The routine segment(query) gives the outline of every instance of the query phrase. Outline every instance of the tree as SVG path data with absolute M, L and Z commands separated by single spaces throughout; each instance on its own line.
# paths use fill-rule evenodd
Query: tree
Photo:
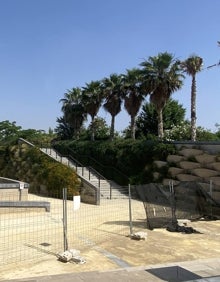
M 9 120 L 5 120 L 5 121 L 0 122 L 0 141 L 3 142 L 8 142 L 9 140 L 13 140 L 18 138 L 21 130 L 22 129 L 21 126 L 17 126 L 15 121 L 11 122 Z
M 47 133 L 43 130 L 27 129 L 22 129 L 22 127 L 21 126 L 17 126 L 15 121 L 11 122 L 9 120 L 5 120 L 5 121 L 0 122 L 0 141 L 2 145 L 5 145 L 10 144 L 17 141 L 19 137 L 20 138 L 23 138 L 27 140 L 32 143 L 37 144 L 48 143 L 56 136 L 51 132 L 52 133 Z
M 125 74 L 123 78 L 124 106 L 131 119 L 130 126 L 131 139 L 135 139 L 135 134 L 136 122 L 135 120 L 138 113 L 140 109 L 142 102 L 146 96 L 141 86 L 141 81 L 142 77 L 140 69 L 134 68 L 127 71 L 126 76 Z
M 185 121 L 183 122 L 182 122 L 176 126 L 174 126 L 170 129 L 166 131 L 165 132 L 165 139 L 171 141 L 171 140 L 174 141 L 178 140 L 179 141 L 186 141 L 191 139 L 191 126 L 190 121 Z M 199 126 L 196 128 L 196 132 L 197 138 L 199 141 L 215 141 L 219 140 L 218 134 L 211 132 L 212 131 Z
M 63 111 L 64 115 L 65 123 L 69 124 L 69 125 L 72 129 L 74 132 L 74 136 L 77 140 L 79 138 L 80 130 L 83 124 L 83 123 L 86 119 L 87 113 L 86 115 L 85 109 L 82 103 L 82 92 L 81 88 L 77 87 L 70 90 L 67 90 L 66 94 L 65 92 L 64 94 L 64 98 L 59 100 L 63 103 L 61 110 Z
M 105 120 L 104 119 L 100 117 L 96 117 L 93 122 L 93 124 L 90 124 L 87 130 L 90 135 L 94 132 L 95 138 L 95 139 L 102 140 L 107 139 L 109 137 L 110 129 L 108 125 L 107 125 Z
M 111 119 L 110 140 L 114 140 L 115 126 L 115 118 L 117 114 L 121 111 L 122 97 L 122 76 L 120 75 L 115 74 L 111 74 L 109 78 L 104 78 L 102 82 L 102 89 L 105 101 L 104 102 L 103 106 L 105 110 L 111 114 L 112 119 Z
M 152 103 L 146 102 L 142 107 L 141 113 L 140 114 L 137 118 L 136 124 L 137 128 L 137 136 L 139 137 L 143 135 L 144 137 L 148 134 L 157 135 L 158 128 L 157 123 L 157 112 L 155 107 Z M 173 126 L 177 126 L 183 122 L 185 118 L 185 115 L 186 109 L 184 109 L 182 105 L 177 102 L 177 101 L 170 98 L 167 102 L 163 110 L 163 121 L 164 131 L 167 130 L 171 129 Z
M 74 129 L 72 128 L 71 127 L 69 123 L 67 123 L 64 117 L 64 116 L 57 118 L 56 122 L 58 123 L 57 127 L 55 129 L 56 135 L 57 133 L 57 138 L 60 140 L 68 140 L 73 138 L 74 134 Z
M 181 88 L 182 84 L 182 80 L 183 76 L 181 72 L 180 63 L 178 60 L 174 59 L 174 57 L 171 53 L 163 52 L 165 53 L 160 53 L 156 56 L 150 57 L 145 61 L 141 63 L 143 76 L 143 86 L 146 92 L 150 94 L 150 102 L 153 103 L 156 109 L 158 118 L 158 136 L 160 139 L 163 138 L 164 133 L 163 130 L 163 109 L 165 106 L 172 93 L 176 91 Z
M 192 56 L 191 56 L 183 62 L 182 63 L 181 65 L 184 71 L 185 72 L 192 77 L 191 92 L 191 139 L 192 141 L 196 141 L 196 118 L 197 120 L 196 113 L 196 74 L 201 71 L 203 62 L 203 60 L 201 57 L 194 55 Z
M 91 81 L 90 83 L 86 83 L 86 85 L 87 86 L 83 87 L 83 91 L 82 102 L 85 108 L 85 110 L 91 117 L 91 140 L 94 141 L 95 139 L 95 135 L 94 120 L 101 106 L 102 100 L 102 93 L 100 83 L 100 81 Z

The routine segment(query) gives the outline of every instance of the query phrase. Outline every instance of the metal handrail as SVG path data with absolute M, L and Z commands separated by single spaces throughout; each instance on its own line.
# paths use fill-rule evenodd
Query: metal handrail
M 71 155 L 62 155 L 54 149 L 52 150 L 56 153 L 56 157 L 57 159 L 57 155 L 60 159 L 62 164 L 62 158 L 66 158 L 68 161 L 68 166 L 70 166 L 69 161 L 73 161 L 71 162 L 74 163 L 76 167 L 76 172 L 78 171 L 77 167 L 82 167 L 82 176 L 84 176 L 84 169 L 86 168 L 88 170 L 89 174 L 89 181 L 91 178 L 91 172 L 94 172 L 98 180 L 98 186 L 100 189 L 100 180 L 103 179 L 107 180 L 106 178 L 93 168 L 90 166 L 85 166 L 75 158 Z M 51 155 L 51 148 L 48 148 L 49 152 L 49 155 Z M 47 147 L 46 149 L 46 153 L 48 153 L 47 151 Z
M 110 166 L 103 165 L 103 164 L 97 161 L 97 160 L 90 156 L 86 155 L 81 155 L 81 157 L 86 157 L 88 159 L 88 163 L 91 163 L 91 160 L 94 164 L 95 163 L 100 167 L 102 167 L 104 171 L 108 170 L 110 171 L 114 171 L 118 176 L 122 176 L 125 180 L 126 178 L 126 182 L 129 183 L 129 177 L 125 174 L 119 170 L 114 167 Z M 71 157 L 73 153 L 74 154 L 76 155 L 76 154 L 73 150 L 68 148 L 69 153 L 70 151 L 70 155 Z M 97 170 L 93 168 L 93 170 L 97 171 Z M 105 178 L 103 179 L 108 179 L 106 178 Z M 98 173 L 101 175 L 99 172 Z

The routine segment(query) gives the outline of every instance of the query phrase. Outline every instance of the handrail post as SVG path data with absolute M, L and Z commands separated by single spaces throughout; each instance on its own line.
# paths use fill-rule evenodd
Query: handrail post
M 133 233 L 132 217 L 132 213 L 131 202 L 131 188 L 129 183 L 128 185 L 129 199 L 129 216 L 130 230 L 130 235 L 134 234 Z

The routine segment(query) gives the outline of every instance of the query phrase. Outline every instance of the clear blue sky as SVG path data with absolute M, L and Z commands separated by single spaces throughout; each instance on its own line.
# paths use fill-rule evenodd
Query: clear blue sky
M 56 118 L 61 116 L 61 105 L 60 101 L 67 89 L 74 87 L 81 87 L 93 80 L 99 80 L 113 73 L 123 73 L 128 69 L 139 66 L 142 61 L 161 52 L 169 51 L 182 61 L 192 54 L 200 55 L 204 61 L 204 68 L 220 61 L 220 47 L 216 44 L 220 37 L 220 0 L 67 0 L 0 0 L 0 92 L 1 102 L 0 121 L 6 120 L 13 121 L 24 129 L 30 128 L 47 130 L 56 127 Z M 215 123 L 220 123 L 220 67 L 214 67 L 208 70 L 206 69 L 197 75 L 197 124 L 209 129 L 215 130 Z M 191 79 L 187 78 L 182 89 L 173 95 L 187 110 L 186 118 L 190 118 L 190 93 Z M 123 108 L 121 113 L 116 118 L 116 129 L 120 131 L 128 126 L 130 120 Z M 104 117 L 109 125 L 110 115 L 102 110 L 98 115 Z

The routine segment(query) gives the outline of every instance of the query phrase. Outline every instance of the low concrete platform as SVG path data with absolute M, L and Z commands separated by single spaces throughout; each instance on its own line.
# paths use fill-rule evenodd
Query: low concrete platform
M 49 202 L 41 201 L 0 201 L 0 208 L 11 208 L 9 209 L 16 208 L 41 208 L 45 209 L 46 212 L 49 212 L 50 210 L 50 204 Z

